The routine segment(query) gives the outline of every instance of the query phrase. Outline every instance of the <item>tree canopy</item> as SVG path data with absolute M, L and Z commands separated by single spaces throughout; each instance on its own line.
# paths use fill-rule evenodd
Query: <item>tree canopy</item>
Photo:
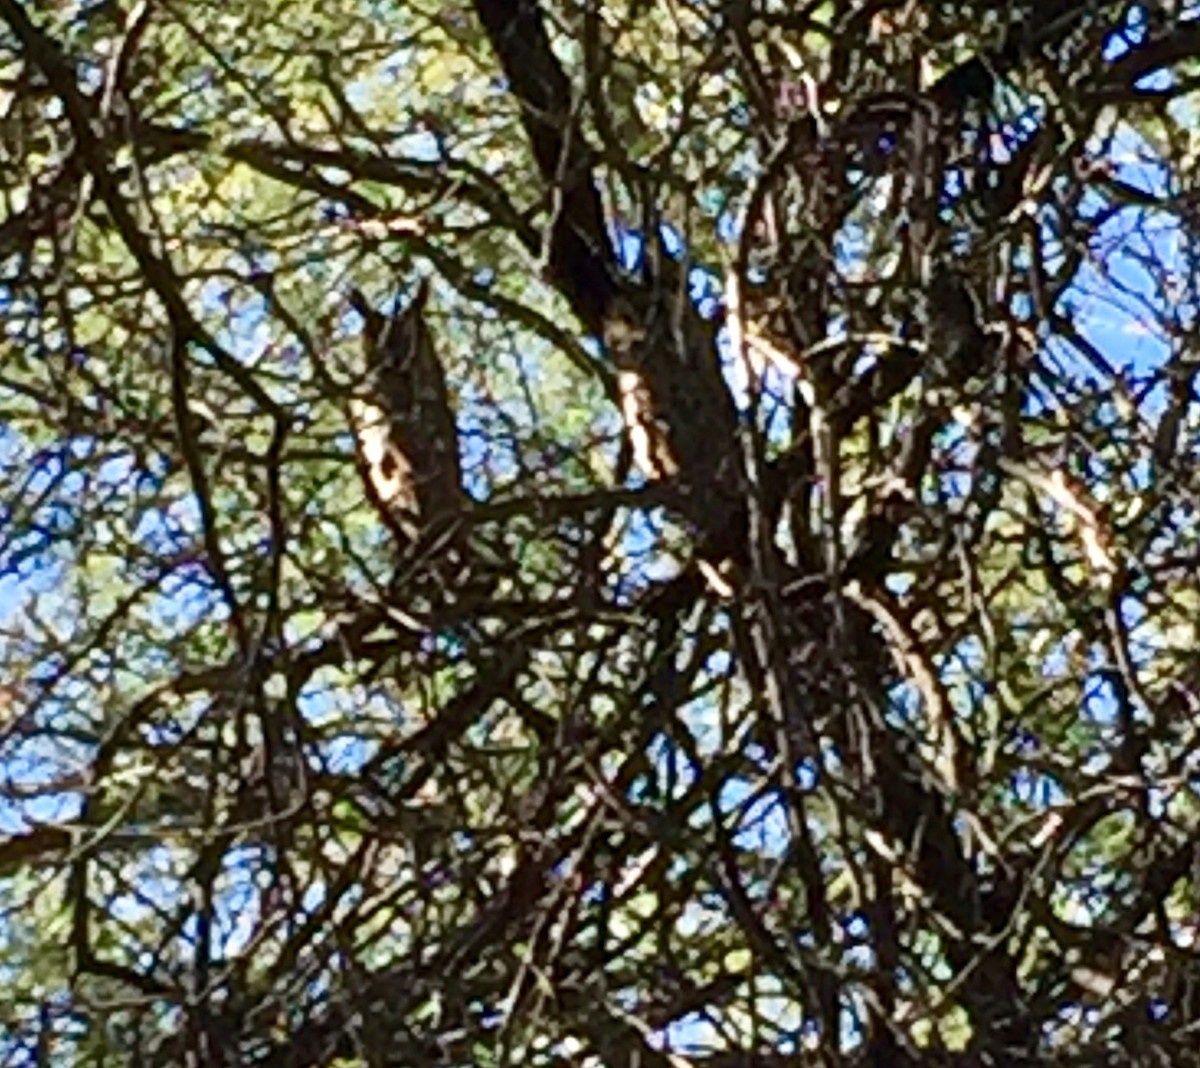
M 1200 9 L 1187 3 L 764 0 L 0 0 L 0 1029 L 0 1064 L 308 1066 L 530 1065 L 631 1068 L 1200 1064 L 1200 325 Z

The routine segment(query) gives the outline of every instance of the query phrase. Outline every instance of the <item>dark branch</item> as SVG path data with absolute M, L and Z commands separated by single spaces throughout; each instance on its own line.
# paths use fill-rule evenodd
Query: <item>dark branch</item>
M 521 116 L 541 178 L 549 191 L 553 205 L 548 265 L 554 282 L 564 291 L 589 330 L 599 335 L 614 288 L 615 260 L 607 232 L 601 200 L 592 173 L 592 155 L 584 139 L 574 108 L 575 92 L 554 53 L 535 0 L 476 0 L 474 5 L 521 110 Z

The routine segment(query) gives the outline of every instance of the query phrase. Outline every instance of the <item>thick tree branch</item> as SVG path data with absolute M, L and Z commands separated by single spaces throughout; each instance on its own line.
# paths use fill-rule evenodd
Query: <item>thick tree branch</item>
M 474 6 L 521 108 L 521 119 L 530 140 L 536 164 L 553 202 L 548 266 L 555 281 L 562 288 L 589 330 L 599 336 L 614 289 L 615 261 L 592 168 L 592 154 L 585 141 L 574 109 L 575 93 L 552 48 L 536 0 L 475 0 Z

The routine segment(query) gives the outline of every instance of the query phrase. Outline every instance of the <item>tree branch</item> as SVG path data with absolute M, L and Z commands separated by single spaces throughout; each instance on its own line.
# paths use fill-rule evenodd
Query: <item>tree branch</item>
M 556 201 L 550 238 L 549 265 L 553 280 L 566 294 L 589 330 L 600 335 L 608 305 L 615 292 L 615 258 L 605 226 L 603 208 L 592 172 L 592 155 L 572 110 L 573 90 L 553 50 L 535 0 L 475 0 L 474 6 L 502 66 L 509 85 L 521 108 L 521 116 L 540 175 Z

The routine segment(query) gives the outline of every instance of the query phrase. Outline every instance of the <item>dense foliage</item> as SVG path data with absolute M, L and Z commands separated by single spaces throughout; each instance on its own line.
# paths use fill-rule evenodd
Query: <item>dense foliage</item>
M 1198 11 L 1179 3 L 712 0 L 0 0 L 0 1064 L 542 1066 L 1200 1064 L 1200 471 Z

